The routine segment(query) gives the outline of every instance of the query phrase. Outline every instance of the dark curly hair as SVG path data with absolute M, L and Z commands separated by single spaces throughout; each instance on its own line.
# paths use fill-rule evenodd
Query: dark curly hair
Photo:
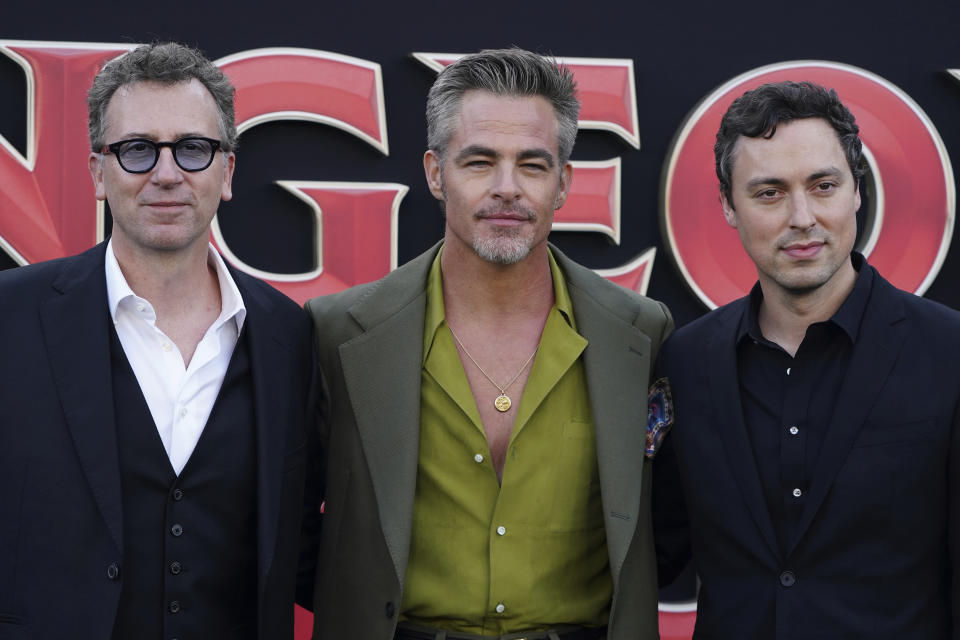
M 853 115 L 841 101 L 835 91 L 810 82 L 786 81 L 766 84 L 745 93 L 734 101 L 723 116 L 714 146 L 716 169 L 721 191 L 732 207 L 731 180 L 733 157 L 737 141 L 742 136 L 772 138 L 779 123 L 808 118 L 822 118 L 835 130 L 854 179 L 859 182 L 866 172 L 858 126 Z

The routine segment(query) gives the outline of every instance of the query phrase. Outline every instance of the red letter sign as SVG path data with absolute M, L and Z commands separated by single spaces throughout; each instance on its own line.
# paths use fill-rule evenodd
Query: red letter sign
M 24 264 L 61 257 L 88 249 L 102 237 L 102 211 L 94 197 L 93 185 L 88 172 L 86 159 L 90 151 L 87 124 L 86 94 L 96 73 L 105 61 L 133 47 L 128 45 L 14 41 L 0 40 L 0 51 L 18 63 L 25 71 L 27 91 L 27 135 L 26 156 L 22 155 L 0 135 L 0 247 L 19 263 Z
M 242 52 L 216 61 L 236 86 L 238 131 L 243 131 L 263 122 L 279 120 L 299 120 L 335 126 L 363 140 L 387 155 L 388 148 L 380 66 L 364 60 L 316 50 L 288 48 L 270 48 Z M 315 240 L 316 268 L 303 274 L 280 274 L 261 271 L 246 264 L 229 250 L 215 218 L 213 226 L 214 244 L 235 267 L 267 281 L 301 304 L 310 297 L 337 292 L 348 287 L 380 278 L 396 267 L 397 212 L 408 187 L 390 183 L 339 183 L 278 181 L 279 185 L 308 204 L 315 215 L 317 234 Z

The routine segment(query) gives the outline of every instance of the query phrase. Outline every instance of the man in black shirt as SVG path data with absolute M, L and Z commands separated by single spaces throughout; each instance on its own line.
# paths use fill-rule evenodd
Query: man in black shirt
M 722 120 L 715 149 L 724 215 L 757 268 L 758 281 L 749 296 L 724 306 L 677 331 L 661 350 L 658 369 L 672 391 L 676 423 L 654 463 L 654 511 L 661 534 L 657 542 L 662 584 L 669 582 L 692 550 L 700 585 L 695 638 L 854 640 L 960 638 L 960 599 L 954 586 L 960 579 L 960 375 L 960 313 L 894 288 L 854 250 L 860 181 L 865 171 L 858 126 L 835 92 L 809 83 L 785 82 L 761 86 L 734 101 Z

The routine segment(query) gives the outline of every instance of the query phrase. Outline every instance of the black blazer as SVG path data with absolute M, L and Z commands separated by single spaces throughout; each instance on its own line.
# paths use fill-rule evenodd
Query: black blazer
M 701 580 L 695 635 L 697 639 L 855 640 L 960 638 L 960 600 L 955 585 L 960 576 L 960 313 L 894 288 L 865 263 L 860 277 L 873 277 L 873 288 L 843 385 L 807 493 L 807 503 L 795 539 L 780 549 L 763 494 L 741 408 L 734 343 L 739 319 L 749 303 L 747 297 L 729 304 L 677 331 L 662 348 L 658 368 L 671 384 L 677 420 L 655 462 L 654 502 L 661 533 L 657 541 L 662 578 L 669 581 L 692 544 L 695 567 Z M 677 525 L 684 501 L 689 515 L 689 536 Z
M 0 565 L 0 640 L 79 637 L 105 640 L 110 638 L 123 579 L 123 551 L 120 477 L 113 411 L 110 364 L 110 319 L 107 303 L 103 243 L 81 255 L 0 272 Z M 244 330 L 248 335 L 253 379 L 257 452 L 257 542 L 259 638 L 268 639 L 292 637 L 294 596 L 308 440 L 313 365 L 311 328 L 304 310 L 275 290 L 250 276 L 231 271 L 248 310 Z

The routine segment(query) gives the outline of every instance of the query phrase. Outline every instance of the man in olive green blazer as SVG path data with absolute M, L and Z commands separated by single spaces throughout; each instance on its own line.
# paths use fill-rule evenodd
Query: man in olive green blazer
M 445 206 L 447 224 L 445 241 L 378 281 L 306 303 L 317 327 L 318 355 L 325 385 L 322 436 L 327 471 L 325 503 L 314 603 L 314 638 L 378 638 L 471 637 L 460 633 L 415 635 L 398 624 L 405 593 L 420 458 L 421 390 L 429 276 L 442 247 L 443 301 L 472 389 L 486 384 L 466 359 L 478 344 L 501 351 L 493 358 L 481 346 L 473 363 L 515 372 L 532 349 L 512 341 L 527 319 L 520 310 L 541 295 L 553 298 L 546 239 L 554 209 L 562 205 L 569 188 L 571 138 L 566 144 L 550 114 L 551 103 L 521 91 L 497 92 L 468 87 L 453 106 L 454 130 L 436 143 L 433 126 L 425 164 L 430 189 Z M 581 355 L 590 405 L 612 593 L 606 627 L 559 629 L 550 638 L 658 639 L 656 574 L 650 508 L 650 462 L 647 454 L 647 393 L 653 361 L 673 325 L 665 306 L 607 281 L 550 247 L 549 251 L 565 282 L 578 334 L 588 342 Z M 464 313 L 487 287 L 516 287 L 517 299 L 506 304 L 500 297 L 493 306 L 507 309 L 498 325 L 476 328 L 470 323 L 493 312 L 480 306 Z M 534 54 L 512 50 L 468 56 L 463 64 L 526 64 Z M 509 260 L 485 255 L 476 238 L 494 238 L 495 250 L 504 248 L 506 236 L 524 238 L 523 250 Z M 471 128 L 472 109 L 490 108 L 479 121 L 497 121 L 493 131 Z M 431 105 L 442 84 L 458 71 L 455 64 L 441 75 L 431 93 Z M 493 405 L 476 399 L 486 426 Z M 471 339 L 487 328 L 497 337 L 485 343 Z M 533 320 L 534 347 L 543 325 L 542 314 Z M 452 592 L 463 586 L 453 573 L 445 584 Z M 492 444 L 486 454 L 496 458 L 495 433 L 486 429 Z M 519 402 L 524 377 L 509 390 Z

